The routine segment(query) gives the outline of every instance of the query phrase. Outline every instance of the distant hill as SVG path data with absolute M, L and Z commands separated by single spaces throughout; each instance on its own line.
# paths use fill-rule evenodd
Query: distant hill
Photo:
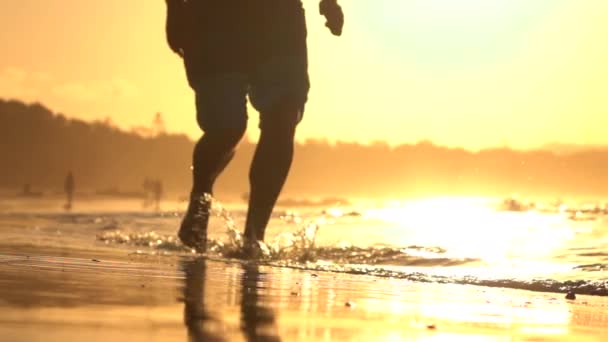
M 399 197 L 437 194 L 496 195 L 502 196 L 514 193 L 530 196 L 608 196 L 608 149 L 597 147 L 559 154 L 541 150 L 525 152 L 506 149 L 489 149 L 478 152 L 440 147 L 428 142 L 391 148 L 383 143 L 369 146 L 352 143 L 338 143 L 333 145 L 319 141 L 308 141 L 297 145 L 294 166 L 286 188 L 286 196 L 294 197 L 313 196 L 392 196 Z M 148 177 L 162 180 L 166 191 L 176 196 L 189 193 L 191 154 L 194 142 L 184 135 L 162 134 L 150 138 L 120 130 L 106 123 L 69 119 L 38 104 L 25 104 L 21 102 L 0 100 L 0 188 L 20 189 L 25 183 L 44 191 L 61 191 L 67 170 L 73 170 L 79 190 L 86 191 L 117 189 L 127 192 L 141 190 L 144 179 Z M 220 180 L 216 191 L 236 196 L 246 192 L 248 187 L 247 171 L 255 146 L 249 142 L 243 142 L 236 157 Z

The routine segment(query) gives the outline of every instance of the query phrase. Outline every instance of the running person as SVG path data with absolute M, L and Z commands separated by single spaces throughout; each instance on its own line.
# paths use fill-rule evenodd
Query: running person
M 168 5 L 166 29 L 169 47 L 184 59 L 188 81 L 195 94 L 197 121 L 204 134 L 195 146 L 193 154 L 193 184 L 189 205 L 178 234 L 184 244 L 201 252 L 206 251 L 209 204 L 204 198 L 205 194 L 212 194 L 215 180 L 234 156 L 236 146 L 243 136 L 247 126 L 247 96 L 260 115 L 260 137 L 249 172 L 250 190 L 249 204 L 244 234 L 246 254 L 255 254 L 257 241 L 264 241 L 265 230 L 292 163 L 296 127 L 302 118 L 309 88 L 305 14 L 300 0 L 166 0 Z M 320 11 L 327 19 L 326 25 L 334 35 L 341 36 L 344 19 L 342 11 L 336 0 L 320 0 Z

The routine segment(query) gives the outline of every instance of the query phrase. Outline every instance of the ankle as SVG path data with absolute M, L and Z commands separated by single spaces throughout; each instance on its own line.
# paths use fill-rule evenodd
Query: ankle
M 213 198 L 211 193 L 209 192 L 201 191 L 203 192 L 196 191 L 192 191 L 190 194 L 190 201 L 200 201 L 202 200 L 210 202 L 212 198 Z

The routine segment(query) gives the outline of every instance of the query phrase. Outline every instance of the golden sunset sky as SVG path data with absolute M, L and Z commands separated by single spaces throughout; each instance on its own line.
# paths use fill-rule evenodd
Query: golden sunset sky
M 555 142 L 579 144 L 608 144 L 608 11 L 607 0 L 342 0 L 347 22 L 343 38 L 330 36 L 316 10 L 317 0 L 304 0 L 308 15 L 312 88 L 305 118 L 297 132 L 300 141 L 310 138 L 364 142 L 383 140 L 391 144 L 412 143 L 426 139 L 442 145 L 475 149 L 505 145 L 525 149 Z M 164 35 L 165 3 L 161 0 L 21 0 L 0 2 L 0 97 L 42 102 L 53 110 L 88 120 L 109 117 L 119 127 L 149 126 L 155 112 L 162 112 L 170 132 L 183 132 L 194 138 L 201 135 L 195 121 L 193 94 L 187 85 L 180 59 L 166 47 Z M 250 110 L 250 136 L 257 136 L 257 114 Z

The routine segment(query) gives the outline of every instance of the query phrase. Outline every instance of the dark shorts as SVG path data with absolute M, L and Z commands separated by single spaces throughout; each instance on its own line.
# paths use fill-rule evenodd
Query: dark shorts
M 264 128 L 264 122 L 273 120 L 272 115 L 294 115 L 291 119 L 296 124 L 301 120 L 309 89 L 308 66 L 306 40 L 306 27 L 304 13 L 300 0 L 199 0 L 196 12 L 201 14 L 197 21 L 196 44 L 186 52 L 185 61 L 188 79 L 196 94 L 197 119 L 200 127 L 205 131 L 245 129 L 247 121 L 247 97 L 255 109 L 260 112 L 260 126 Z M 280 108 L 289 110 L 274 110 Z

